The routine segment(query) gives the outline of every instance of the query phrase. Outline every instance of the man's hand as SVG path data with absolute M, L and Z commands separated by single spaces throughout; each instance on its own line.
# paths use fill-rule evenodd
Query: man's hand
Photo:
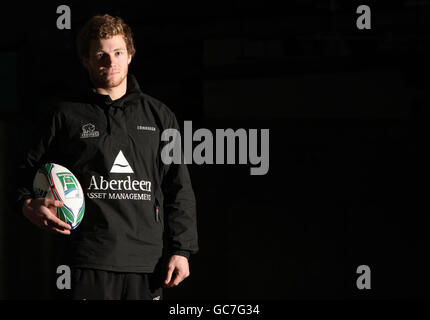
M 186 278 L 190 275 L 188 259 L 186 257 L 179 255 L 172 255 L 169 261 L 167 268 L 167 274 L 165 280 L 165 287 L 170 288 L 176 286 Z
M 44 230 L 52 232 L 66 235 L 70 235 L 71 226 L 59 219 L 56 215 L 55 209 L 62 206 L 64 204 L 60 201 L 43 198 L 39 198 L 37 199 L 30 199 L 26 200 L 22 207 L 22 211 L 25 217 L 31 221 L 34 224 Z

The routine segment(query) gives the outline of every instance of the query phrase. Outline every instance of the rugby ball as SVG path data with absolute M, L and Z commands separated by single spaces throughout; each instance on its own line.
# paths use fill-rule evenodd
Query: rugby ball
M 78 226 L 82 220 L 85 209 L 85 202 L 83 190 L 77 178 L 66 168 L 60 165 L 53 163 L 48 163 L 41 167 L 37 172 L 34 178 L 33 185 L 33 190 L 36 198 L 46 198 L 58 200 L 63 202 L 63 206 L 58 208 L 57 209 L 57 217 L 70 225 L 72 230 Z

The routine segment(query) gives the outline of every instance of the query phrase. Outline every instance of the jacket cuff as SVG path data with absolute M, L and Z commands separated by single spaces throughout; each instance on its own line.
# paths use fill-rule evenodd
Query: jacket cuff
M 190 256 L 190 252 L 185 250 L 174 250 L 170 252 L 171 257 L 173 255 L 180 255 L 186 257 L 188 260 Z

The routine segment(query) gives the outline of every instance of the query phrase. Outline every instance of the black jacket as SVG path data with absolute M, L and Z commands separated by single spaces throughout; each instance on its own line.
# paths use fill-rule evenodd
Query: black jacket
M 161 149 L 166 142 L 160 140 L 162 131 L 167 128 L 180 128 L 172 111 L 159 101 L 141 92 L 136 79 L 129 74 L 126 95 L 113 102 L 108 95 L 101 95 L 92 90 L 77 100 L 60 101 L 50 119 L 50 123 L 41 129 L 42 137 L 28 150 L 24 161 L 19 167 L 21 185 L 19 186 L 17 199 L 20 206 L 25 199 L 33 197 L 31 185 L 36 170 L 46 162 L 60 163 L 74 173 L 80 182 L 85 194 L 86 207 L 84 217 L 78 228 L 72 231 L 70 238 L 72 265 L 120 272 L 152 272 L 164 252 L 187 256 L 198 251 L 195 199 L 186 165 L 165 165 L 160 159 Z

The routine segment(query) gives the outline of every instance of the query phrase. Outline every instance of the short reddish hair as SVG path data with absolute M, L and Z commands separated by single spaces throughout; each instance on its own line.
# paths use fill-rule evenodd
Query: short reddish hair
M 91 40 L 104 39 L 108 39 L 116 35 L 123 35 L 128 53 L 133 57 L 136 51 L 134 46 L 132 30 L 120 17 L 114 17 L 107 14 L 104 15 L 96 15 L 89 19 L 80 31 L 77 37 L 77 52 L 80 60 L 83 61 L 83 59 L 89 57 L 90 43 Z

